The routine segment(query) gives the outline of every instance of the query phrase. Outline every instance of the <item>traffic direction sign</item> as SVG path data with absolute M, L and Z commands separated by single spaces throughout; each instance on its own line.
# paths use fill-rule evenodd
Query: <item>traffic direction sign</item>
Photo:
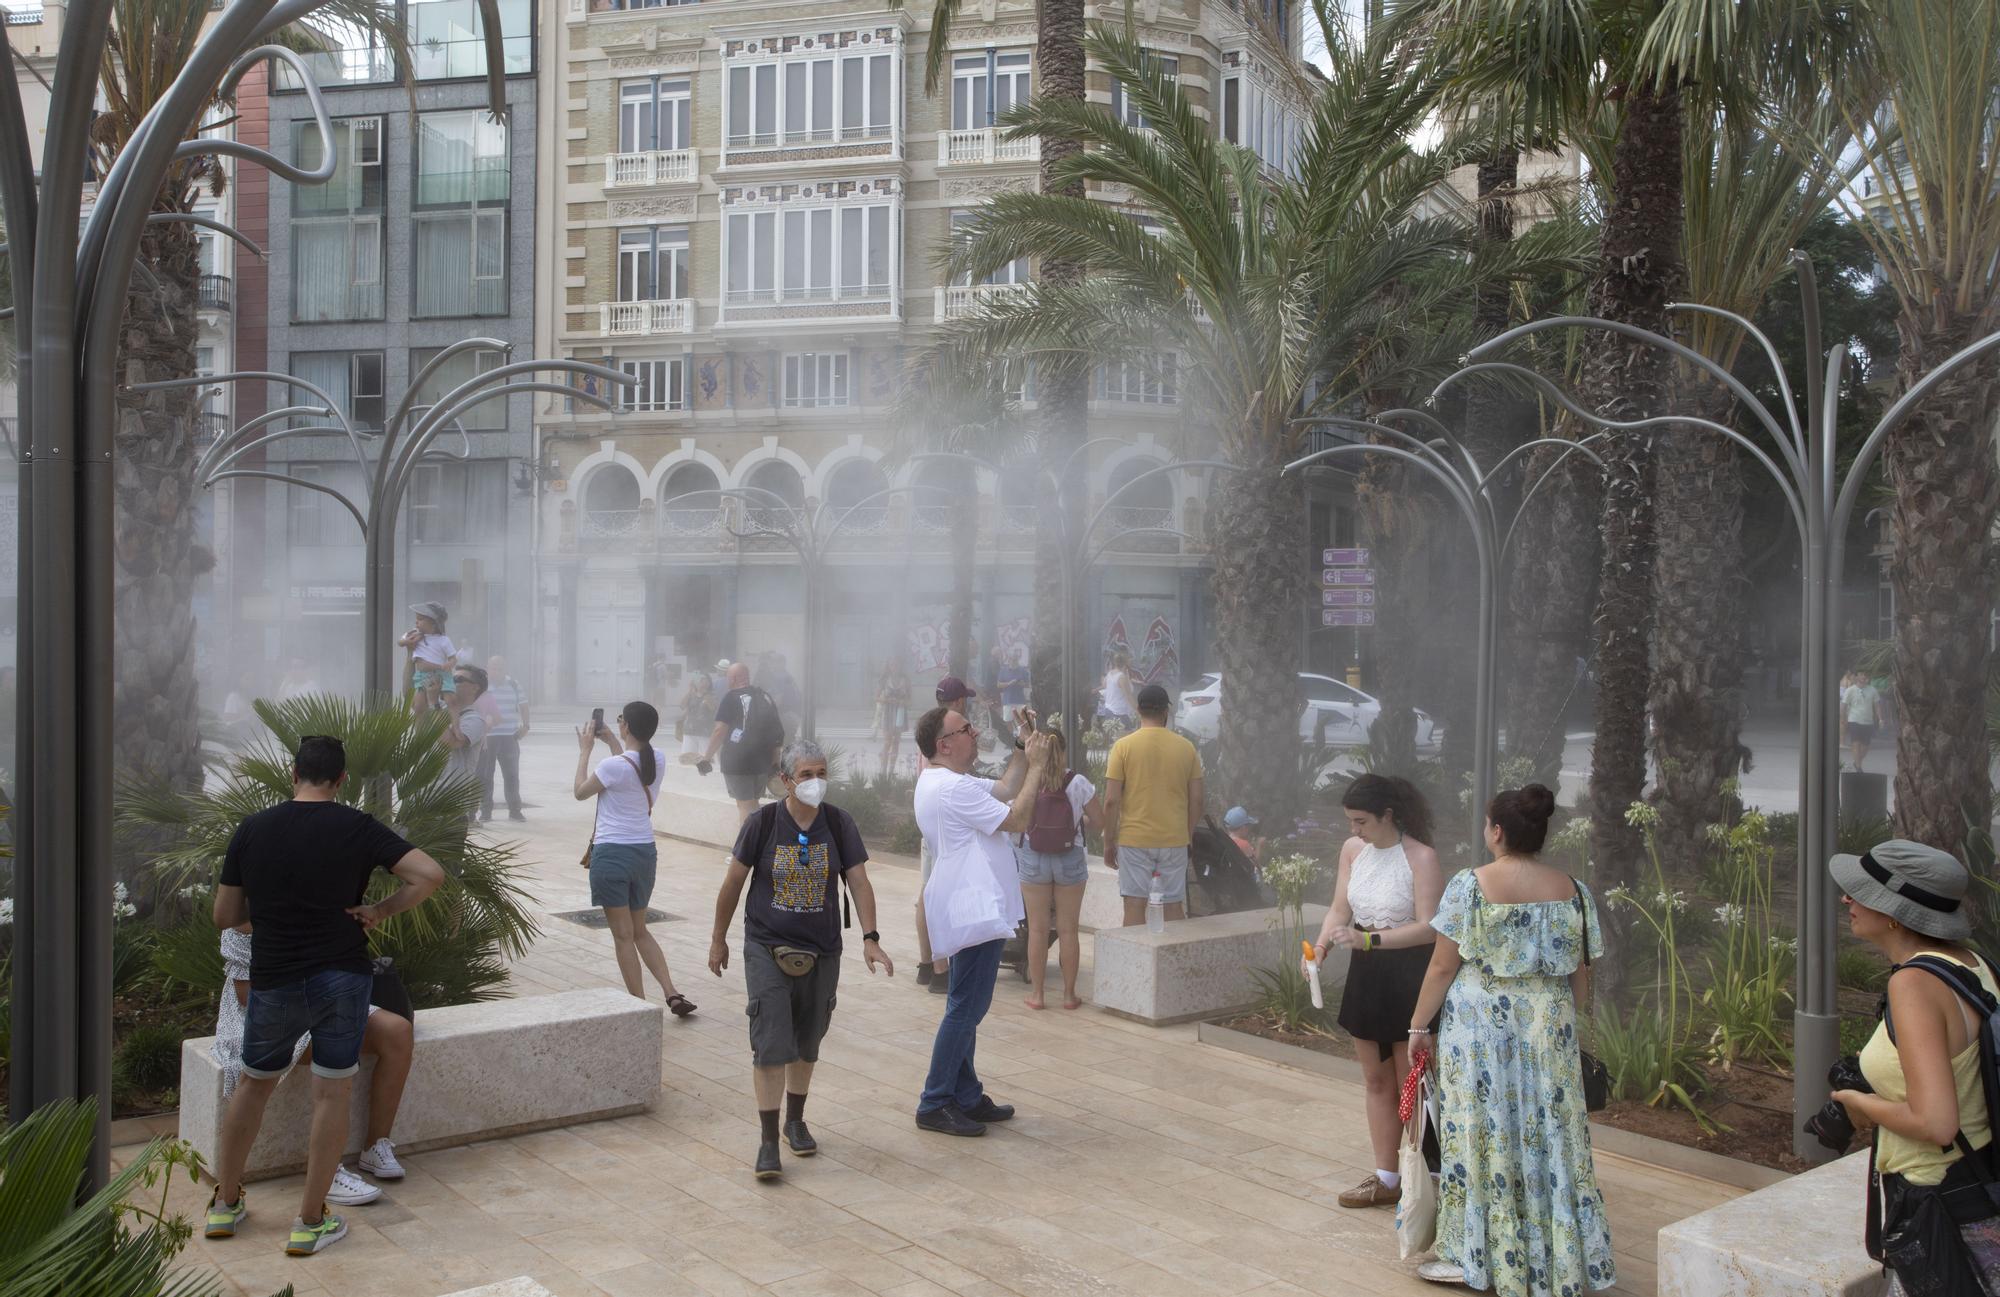
M 1322 626 L 1327 627 L 1351 626 L 1358 627 L 1375 625 L 1376 619 L 1375 610 L 1371 607 L 1364 608 L 1328 608 L 1322 610 Z
M 1371 556 L 1368 548 L 1327 548 L 1322 550 L 1322 564 L 1327 567 L 1364 567 L 1370 564 Z
M 1323 607 L 1373 607 L 1376 602 L 1376 591 L 1371 588 L 1344 588 L 1322 589 Z
M 1375 582 L 1375 573 L 1373 567 L 1347 567 L 1333 568 L 1329 567 L 1322 570 L 1322 585 L 1340 587 L 1373 586 Z

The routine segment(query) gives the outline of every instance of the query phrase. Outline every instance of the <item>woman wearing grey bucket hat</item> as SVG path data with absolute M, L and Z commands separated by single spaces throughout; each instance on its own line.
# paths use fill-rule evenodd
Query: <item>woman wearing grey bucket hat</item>
M 1892 961 L 1884 1019 L 1859 1054 L 1858 1068 L 1873 1092 L 1839 1088 L 1831 1097 L 1853 1116 L 1879 1127 L 1873 1156 L 1878 1182 L 1871 1196 L 1871 1221 L 1880 1220 L 1880 1250 L 1890 1273 L 1890 1295 L 1909 1290 L 1898 1277 L 1899 1239 L 1923 1239 L 1928 1250 L 1921 1269 L 1930 1284 L 1939 1279 L 1935 1235 L 1956 1233 L 1963 1243 L 1958 1283 L 1923 1289 L 1956 1295 L 2000 1297 L 2000 1219 L 1981 1188 L 1980 1168 L 1966 1157 L 1991 1143 L 1992 1129 L 1982 1083 L 1980 1025 L 1988 1009 L 1953 987 L 1961 979 L 2000 999 L 2000 985 L 1990 964 L 1963 944 L 1972 931 L 1965 901 L 1971 877 L 1963 864 L 1946 852 L 1915 842 L 1891 839 L 1860 855 L 1835 854 L 1828 869 L 1842 890 L 1852 932 Z

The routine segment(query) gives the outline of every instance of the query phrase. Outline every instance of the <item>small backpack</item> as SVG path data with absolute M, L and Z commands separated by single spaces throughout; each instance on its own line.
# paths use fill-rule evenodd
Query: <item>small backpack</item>
M 1044 854 L 1064 854 L 1075 845 L 1077 828 L 1074 812 L 1066 792 L 1076 773 L 1066 770 L 1060 789 L 1056 791 L 1042 790 L 1038 792 L 1029 829 L 1026 835 L 1026 843 L 1031 850 Z
M 2000 1121 L 2000 1003 L 1986 988 L 1974 970 L 1938 957 L 1920 954 L 1897 966 L 1922 968 L 1946 983 L 1970 1007 L 1978 1023 L 1977 1041 L 1982 1085 L 1990 1128 Z M 1989 1184 L 2000 1179 L 2000 1165 L 1993 1160 L 2000 1149 L 1990 1143 L 1982 1156 L 1976 1156 L 1961 1131 L 1953 1141 L 1976 1169 L 1982 1170 L 1981 1179 Z M 1892 1045 L 1895 1037 L 1885 993 L 1882 1014 Z

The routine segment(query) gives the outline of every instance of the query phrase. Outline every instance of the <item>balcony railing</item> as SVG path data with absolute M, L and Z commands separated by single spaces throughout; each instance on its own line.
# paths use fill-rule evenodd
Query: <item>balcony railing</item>
M 230 418 L 227 414 L 213 411 L 203 411 L 196 414 L 193 435 L 193 449 L 198 452 L 204 451 L 229 432 L 232 426 Z
M 698 178 L 698 155 L 694 149 L 660 150 L 608 154 L 605 159 L 604 187 L 608 189 L 694 183 Z
M 613 539 L 626 537 L 635 533 L 639 526 L 641 511 L 634 510 L 589 510 L 584 512 L 580 534 L 585 539 Z
M 198 305 L 204 309 L 230 311 L 233 305 L 233 282 L 229 276 L 217 274 L 204 274 L 197 279 Z
M 1039 137 L 1033 136 L 1023 139 L 1007 140 L 999 129 L 992 127 L 940 132 L 938 162 L 940 166 L 974 166 L 998 163 L 1037 162 L 1040 158 Z
M 692 299 L 667 299 L 659 300 L 600 303 L 600 333 L 609 336 L 640 336 L 691 332 L 693 327 L 694 305 Z
M 1004 284 L 954 285 L 936 288 L 935 317 L 941 320 L 961 318 L 979 313 L 990 303 L 1025 292 L 1026 284 Z

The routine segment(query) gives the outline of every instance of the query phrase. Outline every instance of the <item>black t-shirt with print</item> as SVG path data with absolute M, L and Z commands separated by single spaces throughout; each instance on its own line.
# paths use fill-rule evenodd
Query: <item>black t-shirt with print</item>
M 345 909 L 362 903 L 369 878 L 376 869 L 390 869 L 414 848 L 409 842 L 367 813 L 339 802 L 288 800 L 244 819 L 226 849 L 220 882 L 245 889 L 254 936 L 250 983 L 255 990 L 289 986 L 328 968 L 367 974 L 372 968 L 366 931 Z
M 761 688 L 751 685 L 727 691 L 719 705 L 714 719 L 727 727 L 718 762 L 725 773 L 764 775 L 774 768 L 775 749 L 784 741 L 783 725 L 775 705 Z
M 830 804 L 823 804 L 811 825 L 802 831 L 783 801 L 766 804 L 745 821 L 731 855 L 752 869 L 745 906 L 745 939 L 771 946 L 787 946 L 835 957 L 841 950 L 841 905 L 834 877 L 868 860 L 866 849 L 851 817 Z

